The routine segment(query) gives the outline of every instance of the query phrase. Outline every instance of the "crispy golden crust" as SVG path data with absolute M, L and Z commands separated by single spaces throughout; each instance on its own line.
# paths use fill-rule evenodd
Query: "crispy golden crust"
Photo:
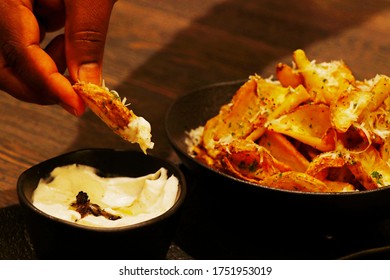
M 125 106 L 124 106 L 119 97 L 112 93 L 108 89 L 92 84 L 75 84 L 74 88 L 91 110 L 97 115 L 113 129 L 115 130 L 119 128 L 127 126 L 131 120 L 136 118 L 135 114 Z
M 116 133 L 124 139 L 132 143 L 138 143 L 143 151 L 146 153 L 146 149 L 153 148 L 153 143 L 151 142 L 150 125 L 147 121 L 140 117 L 136 116 L 132 110 L 128 109 L 122 101 L 117 93 L 113 91 L 109 91 L 106 87 L 102 87 L 91 83 L 76 83 L 73 87 L 74 89 L 80 96 L 91 110 L 99 117 Z
M 229 103 L 222 106 L 218 114 L 205 123 L 196 157 L 216 169 L 247 181 L 282 189 L 316 192 L 343 192 L 375 189 L 390 186 L 390 77 L 377 74 L 374 78 L 362 81 L 356 80 L 351 71 L 342 60 L 318 63 L 314 60 L 310 61 L 302 50 L 296 50 L 293 54 L 293 66 L 278 63 L 276 70 L 277 80 L 264 79 L 257 75 L 250 76 L 249 80 L 241 86 Z

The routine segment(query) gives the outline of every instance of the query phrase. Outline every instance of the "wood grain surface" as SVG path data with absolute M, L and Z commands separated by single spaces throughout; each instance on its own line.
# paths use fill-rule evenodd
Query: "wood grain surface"
M 266 76 L 272 75 L 277 62 L 291 62 L 291 53 L 298 48 L 304 49 L 310 59 L 321 61 L 343 58 L 358 79 L 371 78 L 378 73 L 390 75 L 390 0 L 359 1 L 355 0 L 264 0 L 250 1 L 230 0 L 186 1 L 174 0 L 158 1 L 136 0 L 119 0 L 114 7 L 106 45 L 104 61 L 104 78 L 108 87 L 116 90 L 129 101 L 134 112 L 150 120 L 155 148 L 149 153 L 178 162 L 177 158 L 170 146 L 164 132 L 164 115 L 170 104 L 178 97 L 196 88 L 218 82 L 243 79 L 254 73 Z M 27 168 L 41 161 L 69 151 L 85 148 L 100 147 L 134 149 L 140 148 L 124 141 L 112 132 L 94 115 L 89 111 L 79 118 L 73 117 L 57 106 L 41 106 L 21 102 L 0 91 L 0 207 L 17 204 L 16 185 L 18 176 Z

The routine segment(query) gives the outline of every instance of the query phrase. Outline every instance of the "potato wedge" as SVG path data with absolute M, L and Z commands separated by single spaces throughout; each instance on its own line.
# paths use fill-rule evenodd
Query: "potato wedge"
M 233 97 L 231 102 L 221 107 L 220 111 L 217 115 L 206 122 L 203 133 L 201 143 L 212 157 L 218 156 L 219 150 L 214 147 L 220 142 L 229 142 L 234 139 L 240 139 L 244 138 L 251 133 L 258 122 L 263 123 L 265 118 L 257 109 L 260 105 L 261 100 L 258 98 L 256 90 L 257 86 L 255 80 L 250 79 L 240 87 Z
M 358 181 L 368 190 L 373 189 L 382 188 L 380 187 L 390 186 L 390 166 L 381 158 L 379 152 L 373 147 L 371 146 L 364 151 L 365 152 L 353 153 L 350 154 L 349 163 L 348 167 L 355 176 Z
M 338 132 L 342 133 L 346 132 L 351 125 L 356 122 L 361 123 L 362 120 L 369 116 L 370 113 L 378 109 L 379 107 L 390 94 L 390 80 L 387 76 L 381 75 L 377 75 L 374 79 L 361 83 L 357 83 L 356 86 L 351 86 L 340 94 L 336 101 L 330 105 L 331 113 L 331 121 L 333 126 Z
M 335 100 L 337 100 L 339 94 L 347 89 L 352 84 L 355 82 L 355 78 L 352 74 L 351 70 L 347 67 L 343 61 L 339 60 L 328 62 L 317 63 L 308 59 L 304 51 L 300 49 L 293 52 L 293 59 L 296 65 L 298 71 L 304 78 L 304 83 L 306 88 L 311 95 L 314 102 L 317 103 L 323 103 L 329 105 Z
M 325 183 L 307 174 L 293 171 L 288 171 L 290 172 L 285 172 L 273 175 L 263 180 L 261 183 L 266 186 L 270 186 L 281 189 L 288 190 L 307 192 L 326 192 L 330 191 Z
M 310 163 L 306 171 L 307 174 L 323 181 L 327 179 L 328 173 L 328 169 L 331 168 L 340 168 L 344 166 L 347 162 L 345 158 L 341 152 L 335 151 L 332 151 L 328 152 L 322 153 L 313 159 Z
M 257 182 L 267 177 L 280 172 L 290 171 L 292 169 L 287 165 L 273 157 L 266 148 L 257 144 L 250 140 L 238 139 L 220 147 L 221 151 L 220 155 L 223 167 L 229 173 L 240 178 Z
M 130 110 L 125 106 L 116 92 L 108 90 L 108 88 L 89 83 L 76 83 L 73 87 L 74 89 L 84 101 L 91 110 L 118 135 L 124 139 L 132 143 L 137 143 L 145 154 L 147 149 L 153 149 L 154 144 L 151 140 L 151 126 L 145 119 L 134 114 L 132 110 Z
M 289 136 L 324 152 L 333 150 L 335 147 L 335 135 L 332 129 L 330 121 L 330 112 L 328 106 L 321 104 L 306 104 L 301 106 L 300 106 L 294 111 L 288 114 L 285 114 L 277 119 L 270 121 L 267 127 L 269 130 Z
M 288 65 L 283 63 L 278 63 L 276 67 L 276 76 L 277 78 L 280 82 L 283 87 L 289 87 L 295 88 L 304 83 L 304 80 L 301 74 Z
M 223 143 L 228 143 L 235 139 L 242 139 L 257 140 L 265 131 L 266 122 L 292 110 L 302 103 L 308 100 L 310 96 L 304 88 L 300 86 L 295 89 L 291 88 L 285 88 L 276 83 L 270 82 L 256 75 L 250 77 L 248 81 L 236 92 L 231 102 L 221 107 L 218 115 L 207 121 L 205 125 L 202 139 L 202 143 L 211 156 L 217 156 L 218 152 L 214 147 L 218 142 Z
M 390 165 L 390 139 L 387 139 L 380 148 L 380 150 L 379 150 L 381 158 L 388 164 Z
M 259 139 L 258 144 L 266 148 L 271 154 L 274 157 L 278 160 L 290 166 L 292 170 L 296 171 L 305 172 L 309 164 L 309 162 L 295 147 L 291 142 L 287 140 L 285 136 L 279 133 L 274 132 L 270 131 L 266 131 L 266 133 Z
M 330 192 L 352 192 L 357 191 L 355 187 L 351 184 L 347 182 L 333 181 L 325 180 L 324 182 L 327 186 Z
M 276 81 L 271 78 L 265 79 L 256 74 L 252 76 L 235 95 L 231 103 L 222 106 L 220 113 L 216 118 L 207 122 L 206 142 L 202 144 L 214 167 L 242 179 L 259 184 L 290 190 L 321 192 L 348 192 L 375 189 L 390 185 L 390 78 L 385 75 L 376 75 L 373 79 L 361 81 L 356 80 L 351 71 L 342 60 L 318 63 L 314 60 L 309 60 L 304 51 L 298 48 L 293 54 L 292 67 L 281 62 L 276 65 Z
M 261 110 L 266 117 L 265 121 L 262 125 L 257 127 L 247 138 L 254 141 L 261 137 L 265 131 L 267 127 L 269 122 L 279 117 L 292 111 L 296 108 L 301 104 L 309 100 L 310 96 L 304 87 L 300 85 L 294 89 L 295 88 L 289 87 L 285 88 L 271 83 L 266 80 L 257 78 L 256 79 L 258 85 L 257 90 L 259 96 L 263 101 L 263 103 L 259 109 Z

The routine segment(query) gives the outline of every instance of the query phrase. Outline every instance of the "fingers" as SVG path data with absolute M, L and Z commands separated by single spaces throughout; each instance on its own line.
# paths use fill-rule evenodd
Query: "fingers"
M 1 88 L 9 93 L 16 98 L 25 101 L 44 105 L 53 104 L 60 104 L 72 114 L 78 116 L 82 115 L 85 109 L 85 104 L 81 99 L 74 91 L 71 84 L 68 79 L 58 72 L 55 62 L 51 59 L 49 55 L 37 45 L 30 45 L 29 47 L 19 50 L 17 63 L 11 67 L 0 65 L 0 80 Z
M 0 21 L 0 88 L 18 99 L 39 104 L 48 104 L 61 103 L 73 114 L 80 115 L 84 112 L 85 106 L 81 99 L 74 91 L 68 79 L 59 73 L 56 63 L 39 45 L 40 34 L 37 21 L 31 10 L 32 6 L 22 4 L 17 1 L 6 1 L 4 14 Z M 58 48 L 61 39 L 59 37 L 48 49 L 60 66 L 64 51 Z
M 65 25 L 65 36 L 66 46 L 65 46 L 68 69 L 71 78 L 74 82 L 79 81 L 89 82 L 100 85 L 102 82 L 102 65 L 103 55 L 107 31 L 111 13 L 115 0 L 87 0 L 79 1 L 65 0 L 65 3 L 67 15 Z
M 84 0 L 80 1 L 70 0 L 25 0 L 21 1 L 11 0 L 2 0 L 2 17 L 0 17 L 0 89 L 6 91 L 18 99 L 39 104 L 50 104 L 59 103 L 72 114 L 81 115 L 85 108 L 85 104 L 73 89 L 70 81 L 62 74 L 67 66 L 72 81 L 86 81 L 101 85 L 102 61 L 107 31 L 111 13 L 115 0 Z M 46 31 L 51 31 L 63 26 L 65 23 L 65 37 L 61 36 L 57 37 L 43 50 L 40 46 L 40 41 Z
M 63 74 L 66 70 L 67 67 L 66 63 L 65 54 L 65 41 L 64 36 L 65 35 L 61 34 L 57 36 L 46 46 L 45 51 L 52 59 L 55 63 L 59 72 Z
M 37 18 L 40 23 L 42 27 L 44 27 L 45 31 L 49 32 L 57 30 L 64 26 L 65 22 L 65 6 L 63 0 L 35 0 L 34 3 L 33 12 Z

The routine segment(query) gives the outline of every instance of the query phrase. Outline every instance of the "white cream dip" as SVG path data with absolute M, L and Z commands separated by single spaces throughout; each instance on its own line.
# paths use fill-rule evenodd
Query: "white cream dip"
M 74 164 L 55 168 L 50 175 L 50 179 L 41 179 L 32 197 L 34 206 L 42 211 L 55 217 L 80 224 L 99 227 L 115 227 L 128 225 L 137 223 L 154 218 L 162 214 L 172 207 L 177 198 L 178 189 L 179 183 L 177 178 L 173 175 L 169 177 L 165 168 L 161 168 L 155 173 L 136 178 L 126 177 L 118 177 L 108 178 L 97 176 L 97 170 L 91 167 L 83 165 Z M 91 203 L 99 205 L 103 210 L 111 214 L 120 216 L 122 218 L 115 220 L 111 220 L 103 216 L 95 216 L 90 214 L 82 218 L 79 212 L 74 209 L 71 205 L 76 201 L 76 196 L 81 191 L 87 193 Z

